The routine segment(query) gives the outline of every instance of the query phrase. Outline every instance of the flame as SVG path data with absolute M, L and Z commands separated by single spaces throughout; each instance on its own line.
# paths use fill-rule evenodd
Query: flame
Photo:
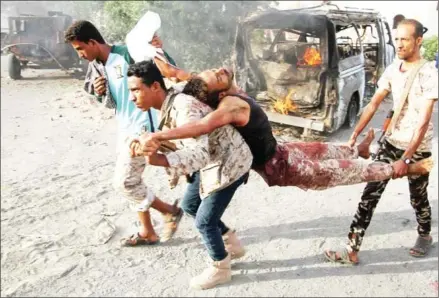
M 281 99 L 280 98 L 274 101 L 273 105 L 273 109 L 277 112 L 286 115 L 290 112 L 292 112 L 296 110 L 296 106 L 293 103 L 291 99 L 290 99 L 294 91 L 293 89 L 292 89 L 285 98 Z
M 312 47 L 308 47 L 305 52 L 303 56 L 304 63 L 301 65 L 306 65 L 313 66 L 320 65 L 322 62 L 321 56 L 318 50 Z

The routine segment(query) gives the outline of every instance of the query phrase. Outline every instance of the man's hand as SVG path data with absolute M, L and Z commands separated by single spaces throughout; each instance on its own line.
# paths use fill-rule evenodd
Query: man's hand
M 348 142 L 348 146 L 352 148 L 355 146 L 358 135 L 357 133 L 353 132 Z
M 97 78 L 96 78 L 94 82 L 93 83 L 95 93 L 100 96 L 106 93 L 106 81 L 105 77 L 101 76 Z
M 142 156 L 144 155 L 142 150 L 141 145 L 138 139 L 135 139 L 131 141 L 130 146 L 130 153 L 131 157 L 137 157 Z
M 140 145 L 143 152 L 143 155 L 147 156 L 151 156 L 154 154 L 156 154 L 160 147 L 160 142 L 153 132 L 152 134 L 143 134 L 139 139 Z
M 393 169 L 393 173 L 392 178 L 394 179 L 401 178 L 405 176 L 406 176 L 408 169 L 408 165 L 402 160 L 398 160 L 392 164 Z
M 163 44 L 161 40 L 158 35 L 154 34 L 153 38 L 151 42 L 151 45 L 157 48 L 162 48 L 163 46 Z

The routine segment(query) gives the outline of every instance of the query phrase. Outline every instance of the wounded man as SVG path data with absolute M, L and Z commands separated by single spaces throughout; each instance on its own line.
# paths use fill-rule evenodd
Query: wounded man
M 343 185 L 351 185 L 366 182 L 381 181 L 389 179 L 394 175 L 394 169 L 392 164 L 381 162 L 370 162 L 357 157 L 369 158 L 369 146 L 375 136 L 371 130 L 363 142 L 356 147 L 327 143 L 312 142 L 308 143 L 298 142 L 278 143 L 273 135 L 271 126 L 267 116 L 260 106 L 254 100 L 237 87 L 233 79 L 233 72 L 229 69 L 222 69 L 207 70 L 192 78 L 185 86 L 183 93 L 195 97 L 215 110 L 203 118 L 169 130 L 158 132 L 141 137 L 139 141 L 144 155 L 155 154 L 163 141 L 198 137 L 202 135 L 211 133 L 218 128 L 228 124 L 232 125 L 239 131 L 250 148 L 253 156 L 252 168 L 264 179 L 269 186 L 295 186 L 305 190 L 309 189 L 320 190 Z M 407 175 L 421 175 L 429 172 L 433 164 L 432 159 L 426 159 L 420 162 L 409 164 Z

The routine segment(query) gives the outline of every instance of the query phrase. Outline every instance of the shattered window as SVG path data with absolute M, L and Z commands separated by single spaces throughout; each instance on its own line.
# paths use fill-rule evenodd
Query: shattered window
M 292 29 L 253 29 L 250 34 L 250 47 L 253 58 L 257 60 L 262 60 L 289 64 L 297 66 L 320 66 L 322 63 L 322 57 L 320 47 L 320 38 L 319 38 L 308 33 Z
M 344 59 L 361 54 L 361 39 L 359 36 L 355 27 L 351 25 L 347 27 L 338 27 L 339 31 L 336 34 L 337 47 L 339 55 L 340 60 Z

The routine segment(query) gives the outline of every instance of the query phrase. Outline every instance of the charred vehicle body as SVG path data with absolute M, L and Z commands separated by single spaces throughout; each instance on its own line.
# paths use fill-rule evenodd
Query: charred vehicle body
M 377 12 L 366 10 L 335 10 L 319 9 L 285 10 L 268 11 L 258 15 L 249 17 L 239 24 L 235 43 L 234 66 L 238 85 L 255 98 L 264 109 L 272 122 L 303 128 L 305 136 L 312 131 L 333 132 L 345 124 L 350 127 L 354 126 L 360 113 L 375 91 L 377 78 L 394 59 L 395 51 L 392 41 L 390 27 Z
M 8 68 L 9 76 L 13 79 L 17 79 L 21 78 L 21 69 L 30 62 L 38 65 L 43 68 L 53 68 L 53 67 L 65 69 L 76 67 L 86 70 L 87 64 L 82 61 L 71 46 L 64 41 L 64 32 L 73 21 L 72 17 L 59 12 L 49 12 L 48 16 L 21 15 L 16 17 L 8 17 L 8 33 L 2 33 L 2 43 L 1 47 L 2 53 L 8 53 Z

